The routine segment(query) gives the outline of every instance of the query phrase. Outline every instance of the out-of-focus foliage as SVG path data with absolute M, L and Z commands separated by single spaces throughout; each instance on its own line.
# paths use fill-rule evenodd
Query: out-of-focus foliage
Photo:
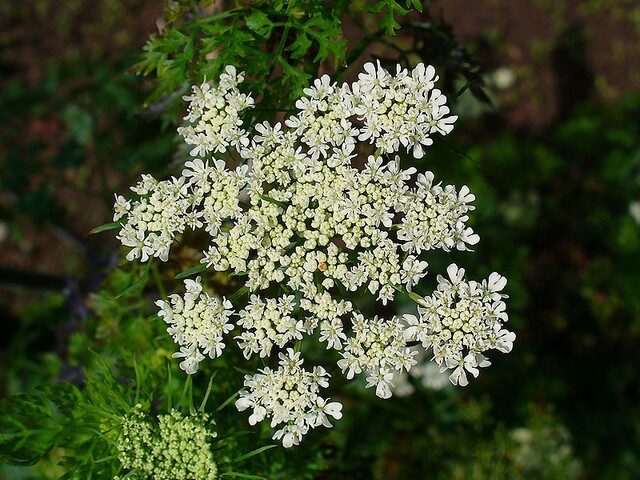
M 503 131 L 476 145 L 457 144 L 444 147 L 439 155 L 434 153 L 432 166 L 444 177 L 466 182 L 478 196 L 478 209 L 474 217 L 484 241 L 468 268 L 475 270 L 496 268 L 508 275 L 512 326 L 518 333 L 518 341 L 509 363 L 500 359 L 495 374 L 481 382 L 505 417 L 518 416 L 525 401 L 555 405 L 562 420 L 570 427 L 577 447 L 593 470 L 591 478 L 632 478 L 640 474 L 639 363 L 635 354 L 640 335 L 640 226 L 629 212 L 630 204 L 640 196 L 640 104 L 640 97 L 631 95 L 613 106 L 582 104 L 566 119 L 543 133 L 527 135 Z M 449 148 L 464 153 L 464 158 L 442 161 Z M 476 126 L 483 132 L 494 119 L 488 118 Z
M 580 477 L 582 465 L 575 459 L 570 442 L 570 436 L 565 428 L 554 422 L 553 418 L 542 412 L 535 412 L 524 427 L 516 428 L 508 431 L 500 427 L 486 440 L 480 441 L 475 447 L 469 446 L 469 451 L 474 452 L 462 461 L 452 462 L 447 473 L 440 478 L 491 480 L 524 479 L 570 480 Z
M 75 229 L 64 217 L 74 213 L 76 205 L 65 203 L 64 192 L 73 191 L 76 196 L 67 195 L 76 201 L 85 191 L 99 194 L 98 198 L 88 198 L 89 202 L 101 207 L 101 202 L 112 197 L 111 189 L 124 177 L 133 179 L 142 165 L 158 168 L 171 158 L 172 135 L 158 135 L 159 123 L 151 122 L 140 106 L 145 93 L 133 76 L 120 73 L 126 62 L 111 66 L 101 64 L 62 66 L 48 72 L 44 81 L 36 88 L 29 88 L 17 80 L 6 85 L 0 99 L 1 121 L 0 136 L 2 161 L 0 165 L 0 188 L 13 209 L 23 215 L 31 215 L 36 222 L 57 224 L 66 229 Z
M 136 76 L 125 71 L 137 60 L 138 50 L 131 46 L 144 43 L 149 25 L 138 16 L 149 9 L 140 0 L 107 0 L 96 2 L 41 0 L 18 2 L 0 0 L 0 198 L 0 235 L 2 258 L 0 269 L 0 300 L 3 305 L 0 317 L 6 328 L 2 357 L 4 368 L 0 370 L 1 391 L 19 392 L 26 378 L 36 380 L 43 368 L 39 362 L 46 360 L 48 370 L 65 355 L 67 330 L 73 330 L 86 313 L 82 298 L 100 282 L 103 266 L 109 263 L 112 246 L 108 239 L 88 237 L 85 233 L 108 217 L 113 194 L 128 185 L 142 170 L 163 168 L 172 159 L 174 131 L 161 131 L 161 122 L 141 106 L 150 91 Z M 45 359 L 38 357 L 41 351 L 56 352 Z M 18 374 L 12 367 L 19 364 L 23 367 Z M 18 323 L 17 316 L 29 319 Z

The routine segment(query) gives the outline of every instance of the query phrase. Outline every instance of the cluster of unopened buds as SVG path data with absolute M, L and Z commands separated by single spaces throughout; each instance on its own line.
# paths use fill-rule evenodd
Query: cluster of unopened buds
M 298 112 L 281 124 L 261 123 L 245 130 L 242 120 L 254 105 L 253 98 L 237 89 L 244 76 L 228 66 L 215 87 L 207 83 L 192 89 L 185 126 L 179 129 L 192 154 L 180 177 L 160 182 L 147 175 L 133 189 L 136 200 L 116 199 L 114 220 L 123 224 L 118 238 L 129 249 L 128 260 L 168 259 L 170 247 L 188 230 L 205 230 L 209 241 L 202 253 L 201 267 L 243 278 L 246 294 L 220 299 L 204 291 L 201 278 L 185 280 L 185 292 L 157 302 L 169 332 L 181 349 L 175 354 L 187 374 L 195 373 L 201 360 L 220 356 L 226 344 L 234 340 L 246 358 L 281 358 L 277 371 L 267 368 L 245 378 L 245 387 L 236 404 L 239 410 L 251 409 L 250 423 L 268 418 L 285 446 L 297 445 L 309 428 L 329 424 L 328 417 L 341 418 L 341 405 L 319 397 L 319 390 L 328 386 L 329 374 L 319 365 L 308 371 L 301 367 L 305 340 L 317 339 L 340 356 L 337 366 L 348 380 L 360 375 L 381 399 L 392 396 L 395 376 L 411 371 L 426 350 L 442 372 L 448 371 L 452 384 L 464 385 L 490 363 L 483 353 L 490 349 L 509 352 L 516 336 L 502 327 L 507 320 L 502 292 L 507 280 L 495 272 L 482 282 L 464 280 L 464 270 L 452 264 L 447 270 L 448 278 L 438 276 L 438 289 L 430 296 L 420 296 L 415 289 L 429 268 L 424 256 L 431 250 L 467 250 L 480 240 L 467 223 L 475 198 L 465 185 L 459 189 L 436 182 L 431 172 L 418 173 L 415 168 L 402 169 L 400 154 L 421 159 L 433 136 L 449 134 L 457 117 L 451 115 L 444 95 L 435 86 L 435 68 L 418 64 L 411 72 L 398 66 L 394 74 L 369 62 L 354 83 L 337 85 L 326 75 L 316 80 L 296 104 Z M 417 304 L 417 314 L 390 318 L 365 318 L 360 308 L 367 299 L 386 305 L 401 294 Z

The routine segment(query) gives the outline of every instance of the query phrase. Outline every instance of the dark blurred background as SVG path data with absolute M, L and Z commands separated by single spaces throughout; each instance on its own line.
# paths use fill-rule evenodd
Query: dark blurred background
M 473 221 L 482 238 L 476 254 L 461 259 L 475 278 L 497 269 L 508 277 L 512 328 L 519 335 L 514 353 L 498 359 L 469 390 L 467 395 L 490 399 L 492 415 L 510 426 L 534 407 L 549 409 L 568 430 L 585 478 L 640 479 L 640 29 L 640 2 L 627 0 L 440 0 L 430 3 L 428 15 L 449 31 L 481 67 L 490 102 L 481 102 L 471 93 L 460 96 L 453 108 L 462 118 L 448 145 L 434 147 L 426 161 L 447 182 L 468 183 L 479 199 Z M 123 192 L 140 173 L 164 166 L 175 152 L 175 130 L 143 105 L 153 85 L 129 72 L 148 36 L 161 26 L 163 2 L 155 0 L 0 0 L 0 319 L 4 332 L 0 344 L 0 394 L 20 393 L 52 376 L 72 380 L 80 367 L 67 362 L 74 336 L 92 312 L 86 297 L 100 287 L 105 271 L 119 263 L 113 235 L 89 236 L 89 230 L 110 220 L 113 192 Z M 375 421 L 361 435 L 377 435 Z

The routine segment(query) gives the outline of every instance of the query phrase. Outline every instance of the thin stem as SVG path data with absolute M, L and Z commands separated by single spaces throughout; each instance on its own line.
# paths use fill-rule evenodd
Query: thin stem
M 405 295 L 417 304 L 422 306 L 424 303 L 424 301 L 422 297 L 414 292 L 411 292 L 405 289 L 404 287 L 392 284 L 392 287 L 397 291 Z
M 277 49 L 274 55 L 272 63 L 270 67 L 270 72 L 268 77 L 270 78 L 274 70 L 277 61 L 281 59 L 281 60 L 285 60 L 282 56 L 288 35 L 290 27 L 289 20 L 284 25 L 283 31 L 280 39 L 278 45 Z
M 156 265 L 154 263 L 151 267 L 152 275 L 153 277 L 161 297 L 165 300 L 167 298 L 167 294 L 161 278 Z

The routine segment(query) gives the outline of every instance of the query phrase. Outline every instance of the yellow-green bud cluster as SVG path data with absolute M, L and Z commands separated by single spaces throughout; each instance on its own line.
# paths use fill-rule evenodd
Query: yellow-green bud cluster
M 158 423 L 154 422 L 142 412 L 140 404 L 134 408 L 133 412 L 125 416 L 122 423 L 122 434 L 118 444 L 118 457 L 124 469 L 131 470 L 134 478 L 142 480 L 174 480 L 178 479 L 201 480 L 212 480 L 217 478 L 217 466 L 212 455 L 209 441 L 218 434 L 207 429 L 208 418 L 207 414 L 185 415 L 173 409 L 169 414 L 158 415 Z

